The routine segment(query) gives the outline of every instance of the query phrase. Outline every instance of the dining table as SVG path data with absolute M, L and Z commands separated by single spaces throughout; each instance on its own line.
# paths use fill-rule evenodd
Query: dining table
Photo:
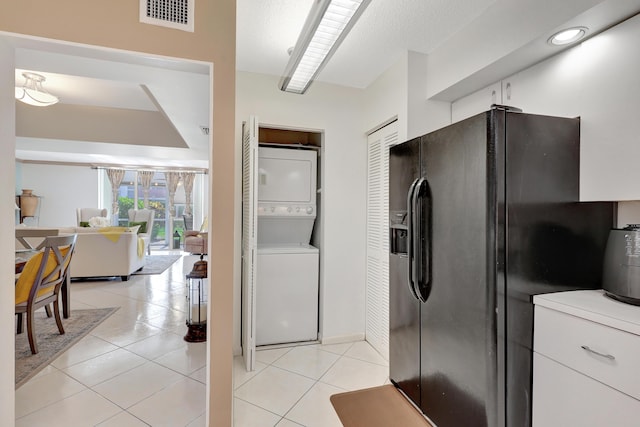
M 15 269 L 16 281 L 23 270 L 28 260 L 40 252 L 40 251 L 29 249 L 15 249 Z M 61 286 L 62 306 L 63 318 L 69 318 L 70 314 L 70 277 L 68 274 Z

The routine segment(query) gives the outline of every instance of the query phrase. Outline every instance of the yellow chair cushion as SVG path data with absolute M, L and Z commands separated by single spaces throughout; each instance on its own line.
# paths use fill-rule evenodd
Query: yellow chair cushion
M 30 290 L 37 275 L 43 256 L 43 252 L 39 252 L 28 260 L 15 285 L 15 305 L 26 302 L 29 296 Z M 53 271 L 57 264 L 54 253 L 51 253 L 48 258 L 43 277 L 45 277 Z M 53 286 L 45 288 L 38 291 L 38 297 L 52 291 Z M 65 257 L 69 250 L 69 246 L 60 250 L 63 257 Z

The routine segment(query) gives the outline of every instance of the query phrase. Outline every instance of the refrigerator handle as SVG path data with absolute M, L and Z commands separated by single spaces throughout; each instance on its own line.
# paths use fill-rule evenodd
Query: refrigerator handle
M 413 285 L 414 289 L 413 293 L 422 303 L 427 301 L 430 291 L 430 274 L 431 230 L 430 224 L 431 220 L 431 195 L 428 180 L 422 176 L 418 181 L 414 190 L 413 218 L 414 226 L 414 253 L 415 259 L 413 266 L 415 272 Z M 427 210 L 427 218 L 423 218 L 424 206 L 425 202 Z
M 415 282 L 414 255 L 414 247 L 416 240 L 414 232 L 415 229 L 414 224 L 414 219 L 415 193 L 416 187 L 421 178 L 416 178 L 409 188 L 407 196 L 407 251 L 408 265 L 407 284 L 411 293 L 416 299 L 420 299 L 416 293 Z

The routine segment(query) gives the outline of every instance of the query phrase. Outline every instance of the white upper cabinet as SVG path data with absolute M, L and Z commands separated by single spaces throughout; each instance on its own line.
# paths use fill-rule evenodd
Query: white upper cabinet
M 454 123 L 482 112 L 489 110 L 492 104 L 502 104 L 501 82 L 498 82 L 453 102 L 451 108 L 452 123 Z
M 519 108 L 526 113 L 565 117 L 575 117 L 580 116 L 581 103 L 579 99 L 583 70 L 581 63 L 582 52 L 581 45 L 524 70 L 503 80 L 502 84 L 503 104 Z
M 528 113 L 567 117 L 581 117 L 580 201 L 617 201 L 640 200 L 640 64 L 640 14 L 573 48 L 504 79 L 496 84 L 456 101 L 452 105 L 452 117 L 454 122 L 484 110 L 492 103 L 492 93 L 498 94 L 495 102 L 519 108 Z
M 638 162 L 640 158 L 640 50 L 637 45 L 640 38 L 640 16 L 637 16 L 582 44 L 584 69 L 581 99 L 581 200 L 640 200 L 640 168 Z

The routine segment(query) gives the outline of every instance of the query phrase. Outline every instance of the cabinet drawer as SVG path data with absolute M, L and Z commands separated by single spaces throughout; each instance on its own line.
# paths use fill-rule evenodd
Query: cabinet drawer
M 534 351 L 612 387 L 635 398 L 640 400 L 640 337 L 638 336 L 570 315 L 536 305 L 535 310 Z
M 640 411 L 640 402 L 620 392 L 539 354 L 534 354 L 533 405 L 533 427 L 545 427 L 556 426 L 603 427 L 607 426 L 624 427 L 638 427 L 637 415 Z

